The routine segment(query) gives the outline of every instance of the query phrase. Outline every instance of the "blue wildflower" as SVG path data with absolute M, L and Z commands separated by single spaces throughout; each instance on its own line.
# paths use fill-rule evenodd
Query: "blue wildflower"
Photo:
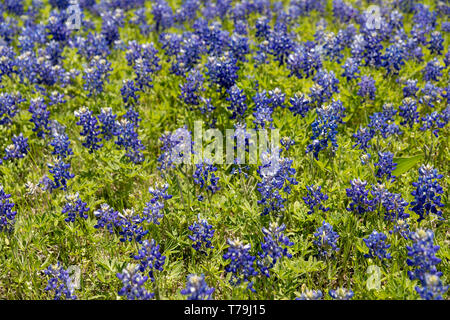
M 333 227 L 324 220 L 321 227 L 317 228 L 314 234 L 315 238 L 314 243 L 318 249 L 319 255 L 326 257 L 332 257 L 334 252 L 337 252 L 341 249 L 337 247 L 337 242 L 339 238 L 338 233 L 333 231 Z
M 316 207 L 324 212 L 328 211 L 330 209 L 325 207 L 322 203 L 322 201 L 324 201 L 328 200 L 328 196 L 325 194 L 321 192 L 321 186 L 313 185 L 309 185 L 311 186 L 306 186 L 307 192 L 307 194 L 303 199 L 306 205 L 309 206 L 309 210 L 308 214 L 311 214 L 315 212 L 316 208 Z
M 194 242 L 192 246 L 195 250 L 207 255 L 207 251 L 214 248 L 212 245 L 211 240 L 213 236 L 215 231 L 212 225 L 209 225 L 207 219 L 201 219 L 199 214 L 198 217 L 198 221 L 194 222 L 189 228 L 193 235 L 188 235 L 188 238 Z
M 269 272 L 282 257 L 285 256 L 288 258 L 292 258 L 292 255 L 288 252 L 287 248 L 295 243 L 290 241 L 288 237 L 284 235 L 283 231 L 287 228 L 283 223 L 280 227 L 275 223 L 271 223 L 268 229 L 262 227 L 262 231 L 264 235 L 264 241 L 261 245 L 262 252 L 258 252 L 259 259 L 257 260 L 257 264 L 260 269 L 261 273 L 270 278 L 270 274 Z
M 186 288 L 181 290 L 181 294 L 186 295 L 188 300 L 212 300 L 212 295 L 215 289 L 208 286 L 205 280 L 205 276 L 203 274 L 200 276 L 193 274 L 187 275 L 187 281 Z
M 333 299 L 338 300 L 349 300 L 353 297 L 354 293 L 351 289 L 347 289 L 342 287 L 340 287 L 335 290 L 331 289 L 329 290 L 329 294 Z
M 54 300 L 60 300 L 64 298 L 68 300 L 76 300 L 77 296 L 74 293 L 74 285 L 68 271 L 61 266 L 59 262 L 54 266 L 50 265 L 47 269 L 44 270 L 44 274 L 50 277 L 44 291 L 54 292 Z
M 139 271 L 139 267 L 130 265 L 121 272 L 123 273 L 117 273 L 118 279 L 122 281 L 122 288 L 118 292 L 119 296 L 125 296 L 129 300 L 149 300 L 153 298 L 154 294 L 147 291 L 144 286 L 148 278 L 147 276 L 143 276 Z
M 62 210 L 62 214 L 67 214 L 68 217 L 64 220 L 67 222 L 75 222 L 77 215 L 81 218 L 86 219 L 88 218 L 87 211 L 88 213 L 90 209 L 91 208 L 87 207 L 87 203 L 83 202 L 80 197 L 78 193 L 74 194 L 72 194 L 65 197 L 67 201 Z
M 256 292 L 253 288 L 253 281 L 250 281 L 250 277 L 258 275 L 258 273 L 255 269 L 254 265 L 255 263 L 256 257 L 250 254 L 251 244 L 245 244 L 238 239 L 234 240 L 228 239 L 227 242 L 229 246 L 227 252 L 223 256 L 223 260 L 230 260 L 229 264 L 225 268 L 226 273 L 232 273 L 232 278 L 231 276 L 230 282 L 233 286 L 237 286 L 244 282 L 248 282 L 247 287 L 250 291 Z
M 163 266 L 165 262 L 166 257 L 161 255 L 160 251 L 160 246 L 156 243 L 154 239 L 150 240 L 152 241 L 144 240 L 141 247 L 138 252 L 138 254 L 133 256 L 134 259 L 139 262 L 139 268 L 140 272 L 148 272 L 149 277 L 152 282 L 155 282 L 154 275 L 155 270 L 163 271 Z
M 0 232 L 8 232 L 13 230 L 13 228 L 15 221 L 15 217 L 17 213 L 17 212 L 12 210 L 15 205 L 11 200 L 10 201 L 11 196 L 10 194 L 6 194 L 2 185 L 0 183 Z
M 385 250 L 390 249 L 391 245 L 385 243 L 386 238 L 387 238 L 385 234 L 378 232 L 375 229 L 368 237 L 363 239 L 366 245 L 369 249 L 369 253 L 364 255 L 364 257 L 369 258 L 373 258 L 377 257 L 381 260 L 386 259 L 390 259 L 391 255 Z
M 429 165 L 424 165 L 419 168 L 419 178 L 417 182 L 413 182 L 412 184 L 416 189 L 410 193 L 414 196 L 414 201 L 410 202 L 412 207 L 410 210 L 416 213 L 419 217 L 417 221 L 419 222 L 425 218 L 425 215 L 432 213 L 442 218 L 442 212 L 438 207 L 444 207 L 444 205 L 441 201 L 441 196 L 444 192 L 442 187 L 437 180 L 444 178 L 442 174 L 438 174 L 437 170 Z

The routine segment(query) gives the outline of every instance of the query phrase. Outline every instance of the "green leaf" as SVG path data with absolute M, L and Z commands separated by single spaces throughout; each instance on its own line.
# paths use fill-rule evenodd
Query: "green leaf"
M 416 164 L 423 159 L 423 155 L 417 155 L 412 157 L 406 158 L 394 158 L 392 162 L 397 163 L 397 167 L 396 168 L 393 172 L 392 174 L 396 176 L 398 176 L 408 171 L 409 170 Z

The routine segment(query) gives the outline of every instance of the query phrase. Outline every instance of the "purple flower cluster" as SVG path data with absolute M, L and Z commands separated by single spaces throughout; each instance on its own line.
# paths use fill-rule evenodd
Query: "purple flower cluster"
M 207 251 L 214 248 L 212 245 L 211 240 L 214 235 L 215 230 L 214 230 L 212 225 L 209 225 L 207 219 L 201 219 L 199 214 L 198 220 L 187 228 L 193 233 L 187 237 L 193 242 L 192 247 L 196 250 L 207 255 Z
M 244 282 L 248 282 L 247 287 L 250 290 L 254 292 L 253 285 L 253 281 L 250 281 L 250 277 L 258 275 L 254 265 L 255 263 L 256 257 L 250 254 L 251 244 L 245 244 L 238 239 L 232 240 L 228 238 L 227 242 L 229 246 L 227 252 L 223 256 L 223 260 L 230 260 L 229 264 L 225 268 L 226 273 L 232 273 L 232 278 L 231 276 L 230 282 L 233 286 L 237 286 Z
M 187 278 L 186 288 L 181 290 L 181 294 L 186 295 L 188 300 L 212 300 L 212 294 L 214 293 L 215 289 L 208 286 L 205 280 L 205 276 L 203 274 L 200 276 L 193 274 L 189 274 Z
M 59 262 L 54 266 L 50 265 L 47 269 L 44 270 L 44 274 L 50 277 L 44 291 L 54 292 L 54 300 L 60 300 L 64 298 L 68 300 L 76 300 L 77 296 L 74 293 L 74 285 L 68 271 L 61 266 Z
M 67 201 L 62 210 L 62 214 L 67 214 L 67 218 L 64 220 L 67 222 L 75 222 L 75 220 L 78 216 L 83 219 L 87 219 L 88 217 L 87 213 L 88 213 L 90 209 L 85 202 L 82 201 L 78 193 L 74 194 L 73 194 L 66 196 L 66 201 Z
M 411 202 L 411 211 L 415 212 L 419 217 L 417 221 L 425 220 L 425 215 L 432 213 L 442 218 L 442 212 L 439 208 L 445 206 L 441 201 L 441 196 L 444 192 L 442 187 L 437 180 L 444 178 L 442 174 L 438 174 L 437 170 L 427 164 L 419 168 L 419 178 L 417 182 L 413 182 L 412 184 L 416 189 L 410 193 L 414 196 L 414 201 Z
M 391 246 L 390 244 L 386 244 L 385 241 L 387 237 L 384 233 L 378 232 L 375 229 L 368 237 L 363 239 L 366 245 L 369 249 L 369 253 L 364 255 L 364 257 L 369 258 L 373 258 L 377 257 L 381 260 L 386 259 L 390 259 L 391 255 L 387 251 Z
M 262 252 L 258 253 L 259 258 L 257 261 L 257 265 L 259 268 L 262 275 L 263 273 L 266 277 L 270 277 L 270 271 L 280 259 L 284 256 L 288 258 L 292 258 L 292 255 L 288 252 L 287 248 L 295 243 L 290 241 L 288 237 L 284 235 L 283 231 L 285 231 L 286 227 L 284 224 L 279 226 L 275 223 L 271 223 L 268 229 L 266 228 L 261 228 L 264 235 L 264 242 L 260 244 Z
M 337 243 L 339 236 L 337 232 L 333 231 L 333 227 L 324 220 L 321 227 L 317 228 L 314 234 L 315 238 L 314 243 L 318 249 L 319 255 L 326 257 L 332 257 L 334 253 L 341 249 L 337 247 Z
M 16 211 L 13 211 L 14 203 L 10 200 L 11 196 L 10 194 L 6 194 L 3 187 L 0 183 L 0 232 L 8 232 L 13 230 L 14 225 L 15 221 L 15 217 L 17 213 Z

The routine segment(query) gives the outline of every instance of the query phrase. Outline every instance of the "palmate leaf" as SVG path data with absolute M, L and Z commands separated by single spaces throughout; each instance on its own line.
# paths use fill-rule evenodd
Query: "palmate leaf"
M 398 176 L 403 174 L 410 170 L 413 167 L 423 159 L 423 155 L 416 155 L 416 156 L 405 158 L 394 158 L 392 162 L 397 163 L 397 167 L 396 168 L 392 173 L 394 176 Z

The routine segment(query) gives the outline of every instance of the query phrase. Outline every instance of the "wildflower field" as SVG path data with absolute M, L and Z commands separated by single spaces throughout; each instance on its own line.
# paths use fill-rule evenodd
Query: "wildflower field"
M 243 0 L 1 0 L 0 7 L 0 299 L 266 299 L 447 299 L 450 279 L 450 233 L 448 219 L 450 84 L 450 7 L 447 1 L 385 0 Z

